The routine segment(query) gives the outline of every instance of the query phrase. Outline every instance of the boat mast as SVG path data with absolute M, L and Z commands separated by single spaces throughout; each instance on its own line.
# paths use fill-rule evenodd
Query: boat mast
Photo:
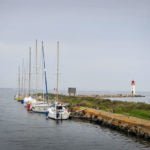
M 28 89 L 29 91 L 28 92 L 29 97 L 31 93 L 30 94 L 31 88 L 31 47 L 29 47 L 29 85 Z
M 43 62 L 43 56 L 42 58 L 41 61 L 42 59 L 41 64 L 42 68 L 41 69 L 42 81 L 42 97 L 44 101 L 44 95 L 45 91 L 44 88 L 45 90 L 44 81 L 44 73 L 43 69 L 44 71 Z M 42 57 L 43 55 L 41 50 L 41 52 Z
M 43 40 L 42 43 L 42 48 L 43 62 L 43 68 L 45 80 L 45 86 L 46 90 L 45 88 L 46 92 L 46 96 L 45 94 L 47 102 L 48 104 L 48 94 L 47 81 L 47 76 L 46 71 L 45 60 L 44 47 Z
M 18 66 L 18 96 L 20 96 L 20 66 Z
M 22 59 L 22 72 L 21 83 L 22 95 L 23 97 L 24 95 L 24 59 Z
M 24 96 L 26 97 L 27 96 L 26 89 L 26 70 L 24 66 Z
M 35 44 L 36 52 L 36 63 L 35 61 L 36 65 L 36 85 L 35 83 L 36 87 L 35 89 L 36 91 L 36 97 L 37 95 L 37 90 L 38 85 L 37 81 L 38 83 L 37 79 L 38 80 L 37 76 L 38 72 L 38 65 L 37 67 L 38 63 L 38 54 L 37 43 L 37 39 L 36 41 L 36 46 Z
M 59 90 L 59 41 L 57 41 L 57 81 L 56 94 L 57 96 L 56 97 L 58 102 Z

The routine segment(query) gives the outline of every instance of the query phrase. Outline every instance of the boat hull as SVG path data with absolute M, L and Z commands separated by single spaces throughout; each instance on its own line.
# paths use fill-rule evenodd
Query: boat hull
M 37 113 L 45 113 L 46 114 L 48 112 L 47 109 L 42 109 L 44 108 L 40 109 L 42 108 L 38 109 L 40 108 L 36 109 L 38 108 L 34 109 L 36 108 L 32 109 L 32 112 Z
M 15 100 L 19 102 L 22 102 L 24 98 L 22 97 L 15 97 Z
M 53 111 L 50 109 L 48 109 L 48 118 L 54 119 L 57 120 L 65 120 L 69 119 L 70 114 L 71 113 L 66 111 L 64 112 L 59 112 Z
M 38 104 L 40 105 L 33 105 L 32 108 L 32 112 L 39 113 L 43 113 L 47 114 L 48 112 L 48 108 L 51 106 L 47 104 L 40 104 L 42 105 Z

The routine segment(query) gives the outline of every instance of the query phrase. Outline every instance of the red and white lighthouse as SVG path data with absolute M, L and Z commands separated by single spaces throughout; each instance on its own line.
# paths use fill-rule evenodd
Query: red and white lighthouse
M 135 95 L 135 81 L 133 79 L 131 82 L 131 91 L 132 95 Z

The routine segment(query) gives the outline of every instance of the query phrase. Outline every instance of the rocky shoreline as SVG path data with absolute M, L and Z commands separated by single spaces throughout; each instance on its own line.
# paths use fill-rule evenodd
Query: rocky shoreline
M 106 126 L 113 129 L 117 130 L 122 131 L 130 135 L 133 135 L 138 137 L 143 138 L 147 140 L 150 140 L 150 121 L 142 119 L 137 118 L 135 117 L 131 117 L 119 114 L 115 114 L 110 112 L 106 112 L 101 110 L 97 110 L 95 109 L 89 108 L 73 107 L 71 110 L 71 118 L 77 118 L 90 121 L 100 125 Z

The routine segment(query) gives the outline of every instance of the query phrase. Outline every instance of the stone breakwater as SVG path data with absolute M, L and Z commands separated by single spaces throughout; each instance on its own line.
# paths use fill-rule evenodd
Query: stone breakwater
M 76 118 L 88 120 L 93 122 L 97 124 L 103 125 L 114 129 L 122 131 L 130 135 L 134 135 L 138 137 L 144 138 L 145 139 L 150 140 L 150 121 L 142 119 L 137 118 L 135 117 L 131 117 L 119 114 L 115 114 L 110 112 L 105 112 L 105 111 L 88 108 L 75 107 L 71 109 L 73 110 L 72 111 L 71 116 L 72 118 Z

